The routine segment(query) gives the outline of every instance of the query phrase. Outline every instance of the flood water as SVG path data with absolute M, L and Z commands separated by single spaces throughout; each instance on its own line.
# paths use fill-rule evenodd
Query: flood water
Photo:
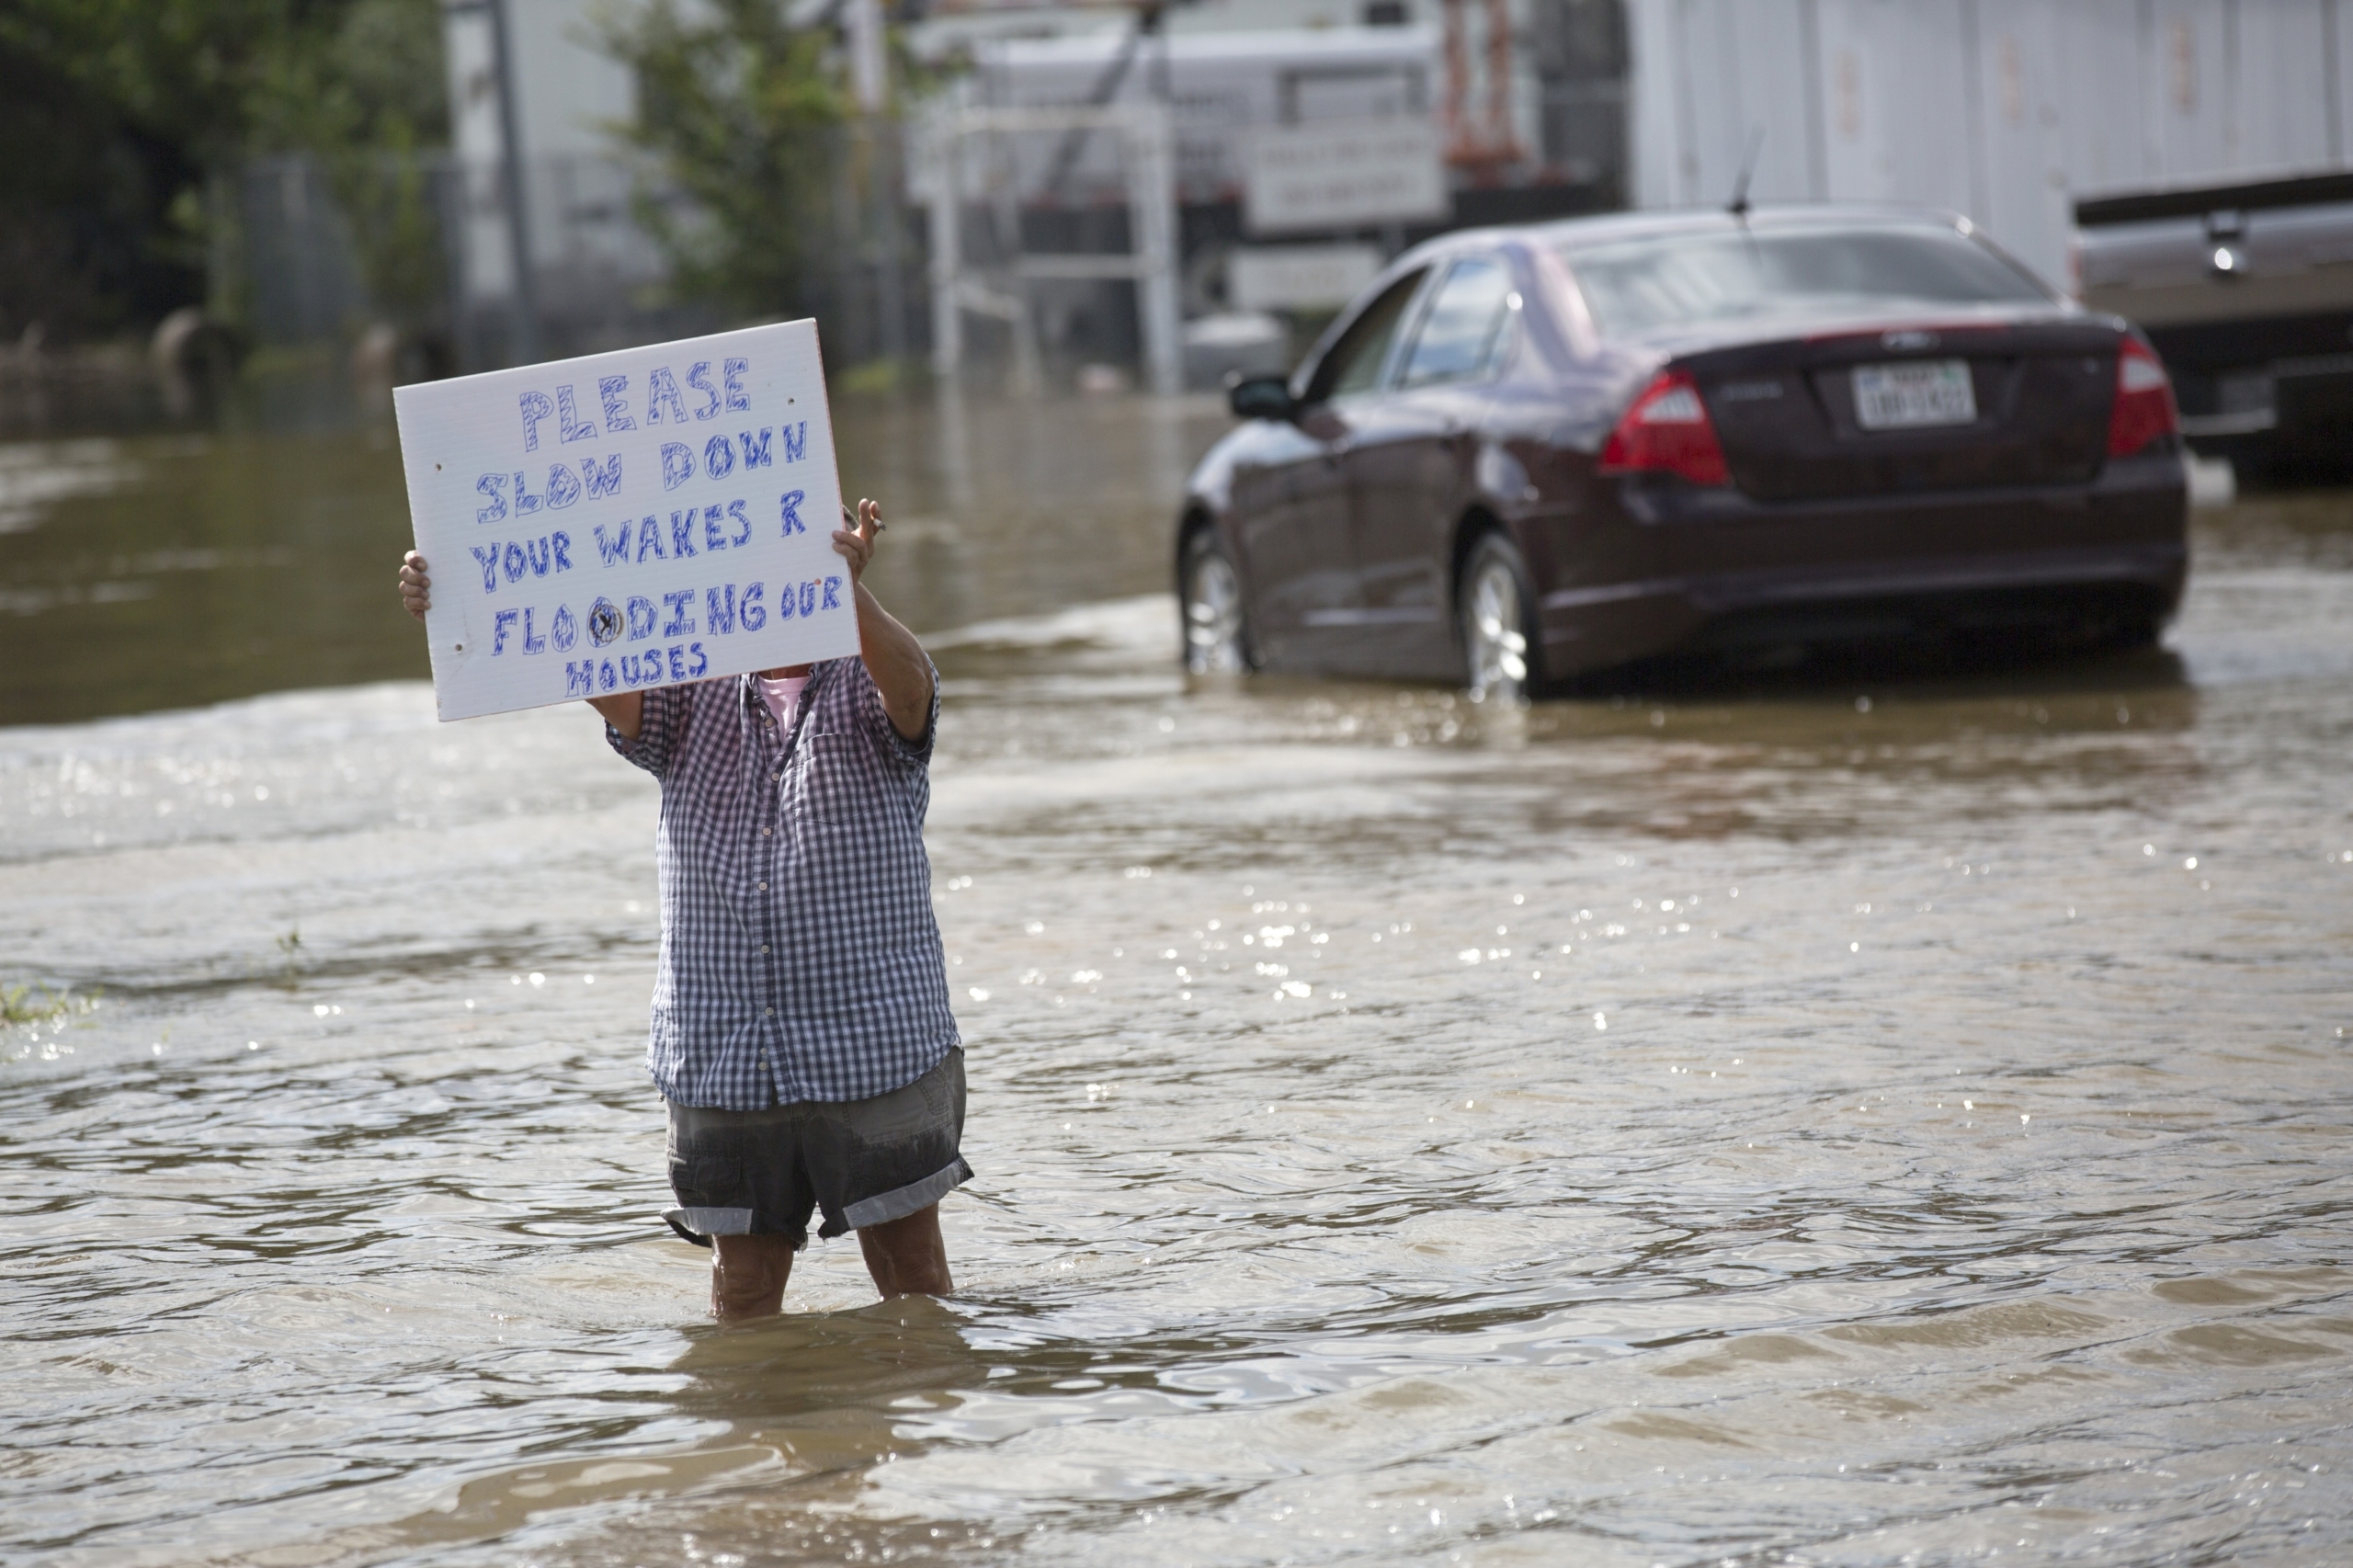
M 1125 403 L 845 409 L 845 478 L 889 509 L 876 586 L 926 631 L 946 680 L 929 845 L 972 1082 L 971 1184 L 944 1204 L 960 1295 L 877 1306 L 853 1244 L 813 1244 L 778 1320 L 722 1330 L 702 1317 L 707 1257 L 665 1231 L 661 1109 L 640 1064 L 655 936 L 653 785 L 610 755 L 577 706 L 441 727 L 388 581 L 406 530 L 381 435 L 24 445 L 0 454 L 0 983 L 65 986 L 97 1007 L 1 1036 L 0 1559 L 51 1563 L 1461 1563 L 2339 1562 L 2353 1555 L 2353 495 L 2306 492 L 2198 515 L 2194 587 L 2165 653 L 2020 672 L 1476 709 L 1444 690 L 1297 681 L 1186 682 L 1165 586 L 1167 501 L 1217 412 Z

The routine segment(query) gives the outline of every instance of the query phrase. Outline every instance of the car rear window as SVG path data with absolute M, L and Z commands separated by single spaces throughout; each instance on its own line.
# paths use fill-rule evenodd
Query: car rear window
M 2051 297 L 2024 271 L 1958 232 L 1940 228 L 1884 229 L 1858 227 L 1678 234 L 1564 248 L 1563 255 L 1583 290 L 1597 329 L 1607 335 L 1624 335 L 1661 328 L 1787 314 L 1832 314 L 1899 303 L 1945 305 L 2006 302 L 2051 303 Z

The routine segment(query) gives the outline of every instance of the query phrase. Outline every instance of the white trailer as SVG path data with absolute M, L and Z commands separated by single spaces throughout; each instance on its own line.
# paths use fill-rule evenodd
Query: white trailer
M 1188 204 L 1237 199 L 1244 185 L 1241 140 L 1254 127 L 1396 118 L 1427 121 L 1437 111 L 1442 93 L 1440 37 L 1434 28 L 1403 27 L 1272 29 L 1217 34 L 1173 32 L 1144 40 L 1105 29 L 1062 38 L 991 42 L 977 48 L 964 94 L 975 108 L 1061 108 L 1097 104 L 1166 103 L 1173 121 L 1178 199 Z M 1124 201 L 1116 152 L 1108 141 L 1065 154 L 1049 140 L 1022 149 L 1016 180 L 1022 200 L 1073 206 Z
M 1645 209 L 1718 204 L 1729 199 L 1754 137 L 1762 132 L 1752 199 L 1890 201 L 1961 211 L 2048 278 L 2075 288 L 2069 263 L 2075 202 L 2088 197 L 2342 171 L 2353 148 L 2353 0 L 1628 0 L 1633 57 L 1633 201 Z

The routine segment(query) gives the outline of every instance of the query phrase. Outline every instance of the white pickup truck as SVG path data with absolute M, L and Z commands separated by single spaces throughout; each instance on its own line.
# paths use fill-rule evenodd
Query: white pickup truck
M 2243 472 L 2344 475 L 2353 470 L 2353 172 L 2234 185 L 2104 197 L 2077 202 L 2075 267 L 2080 295 L 2087 307 L 2121 314 L 2143 328 L 2172 371 L 2187 441 L 2206 456 L 2230 458 Z

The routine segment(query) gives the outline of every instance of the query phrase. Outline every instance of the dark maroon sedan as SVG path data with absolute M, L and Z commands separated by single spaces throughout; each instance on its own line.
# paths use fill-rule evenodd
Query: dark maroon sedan
M 1956 218 L 1867 209 L 1810 208 L 1602 218 L 1448 234 L 1402 256 L 1339 320 L 1291 378 L 1243 381 L 1231 393 L 1241 425 L 1192 473 L 1176 541 L 1188 665 L 1196 670 L 1267 667 L 1466 682 L 1474 697 L 1521 694 L 1572 676 L 1677 655 L 1786 664 L 1824 645 L 1937 641 L 2005 648 L 2126 645 L 2153 642 L 2178 602 L 2187 571 L 2187 495 L 2172 391 L 2158 358 L 2127 323 L 2075 307 Z

